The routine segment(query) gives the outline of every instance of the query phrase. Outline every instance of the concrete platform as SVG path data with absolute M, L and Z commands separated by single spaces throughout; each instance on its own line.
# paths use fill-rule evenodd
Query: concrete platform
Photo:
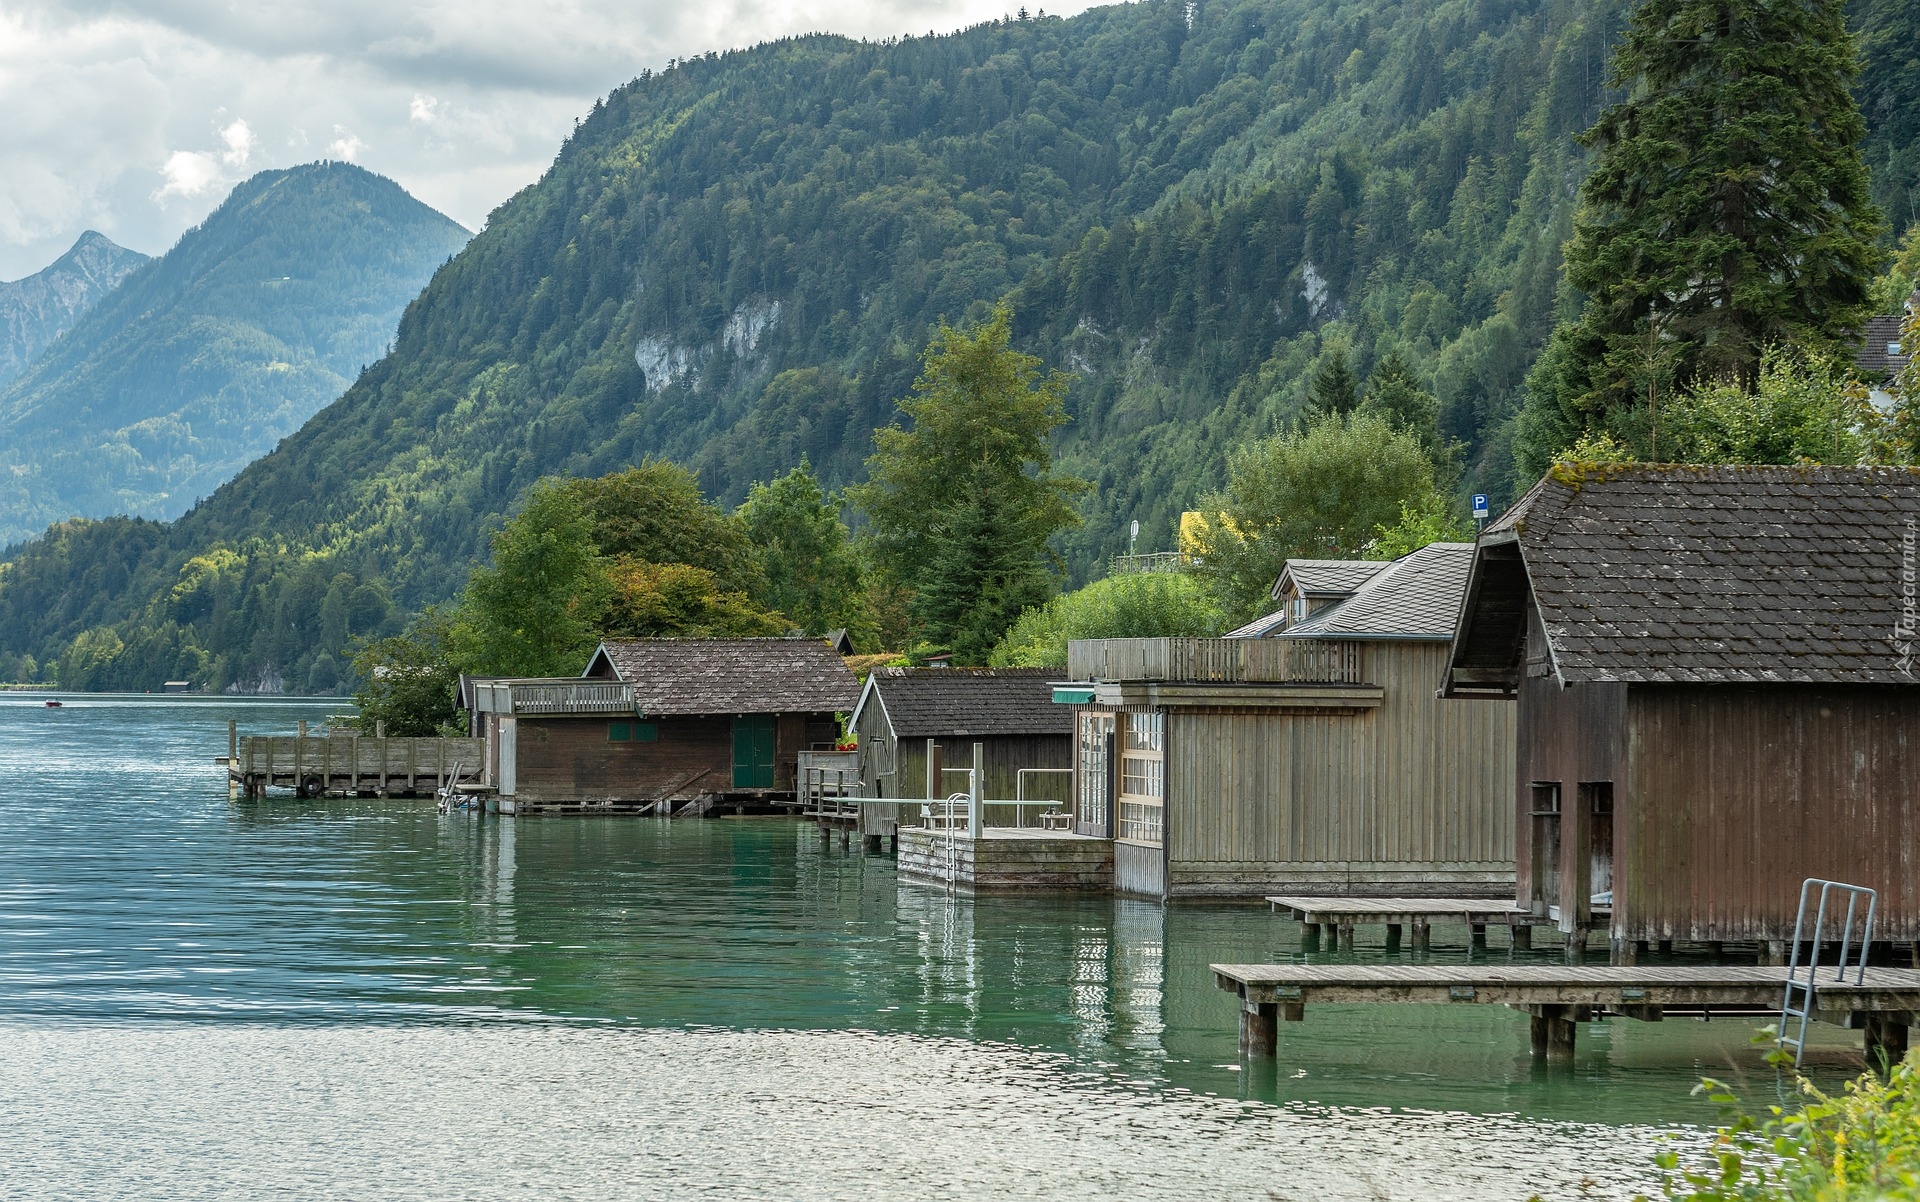
M 901 826 L 897 831 L 897 869 L 901 880 L 952 888 L 963 892 L 1074 891 L 1110 891 L 1113 887 L 1113 845 L 1110 840 L 1035 828 L 988 827 L 977 840 L 964 831 Z

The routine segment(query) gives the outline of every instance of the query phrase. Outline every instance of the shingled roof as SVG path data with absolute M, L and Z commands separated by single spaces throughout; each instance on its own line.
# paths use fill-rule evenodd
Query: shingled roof
M 1914 585 L 1915 536 L 1920 530 L 1920 470 L 1820 467 L 1558 467 L 1481 536 L 1461 625 L 1454 639 L 1448 693 L 1517 685 L 1529 592 L 1544 630 L 1550 668 L 1563 682 L 1698 682 L 1916 683 L 1903 660 L 1898 626 Z
M 1473 557 L 1473 543 L 1434 543 L 1393 561 L 1376 565 L 1376 569 L 1352 595 L 1286 629 L 1278 638 L 1448 640 L 1453 634 Z
M 1269 593 L 1275 600 L 1282 599 L 1291 589 L 1306 598 L 1339 598 L 1351 595 L 1387 565 L 1381 561 L 1313 559 L 1290 558 Z
M 614 678 L 634 686 L 635 708 L 647 715 L 844 712 L 858 699 L 859 685 L 838 654 L 821 640 L 809 638 L 765 638 L 761 639 L 609 640 L 599 646 L 582 676 Z
M 1072 710 L 1052 702 L 1051 674 L 1044 669 L 886 668 L 875 669 L 861 695 L 854 719 L 857 724 L 860 710 L 876 701 L 882 706 L 896 738 L 910 738 L 1013 735 L 1072 735 Z

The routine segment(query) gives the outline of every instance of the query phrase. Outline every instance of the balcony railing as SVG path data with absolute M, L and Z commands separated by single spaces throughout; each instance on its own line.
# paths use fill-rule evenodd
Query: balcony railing
M 502 680 L 477 682 L 474 687 L 478 711 L 506 714 L 580 714 L 617 713 L 630 714 L 634 712 L 633 686 L 624 682 L 565 680 Z
M 1071 641 L 1069 648 L 1069 674 L 1073 680 L 1114 682 L 1325 683 L 1359 684 L 1364 682 L 1364 647 L 1357 642 L 1322 640 L 1264 639 L 1145 638 Z

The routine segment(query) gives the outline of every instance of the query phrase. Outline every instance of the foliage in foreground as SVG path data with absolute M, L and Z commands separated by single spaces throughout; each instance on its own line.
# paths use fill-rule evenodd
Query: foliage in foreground
M 994 649 L 988 661 L 993 667 L 1064 667 L 1067 663 L 1067 644 L 1074 639 L 1156 637 L 1211 637 L 1221 633 L 1225 617 L 1205 583 L 1185 572 L 1153 572 L 1109 577 L 1025 611 Z
M 1920 1197 L 1920 1053 L 1919 1049 L 1894 1067 L 1885 1080 L 1870 1072 L 1847 1084 L 1839 1095 L 1828 1095 L 1803 1080 L 1799 1084 L 1807 1104 L 1794 1114 L 1774 1105 L 1763 1118 L 1746 1112 L 1727 1085 L 1706 1079 L 1698 1089 L 1727 1110 L 1730 1120 L 1717 1131 L 1708 1158 L 1693 1163 L 1671 1150 L 1657 1157 L 1663 1175 L 1662 1196 L 1672 1202 L 1870 1202 Z

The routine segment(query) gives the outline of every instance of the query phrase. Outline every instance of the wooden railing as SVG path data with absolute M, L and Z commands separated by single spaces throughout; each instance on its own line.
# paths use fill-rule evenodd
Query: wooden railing
M 634 713 L 633 686 L 621 682 L 574 680 L 478 681 L 475 685 L 476 703 L 479 711 L 507 714 L 557 714 Z
M 1266 639 L 1141 638 L 1135 639 L 1073 640 L 1069 646 L 1069 676 L 1075 681 L 1296 682 L 1358 684 L 1364 681 L 1364 648 L 1357 642 L 1322 640 Z

